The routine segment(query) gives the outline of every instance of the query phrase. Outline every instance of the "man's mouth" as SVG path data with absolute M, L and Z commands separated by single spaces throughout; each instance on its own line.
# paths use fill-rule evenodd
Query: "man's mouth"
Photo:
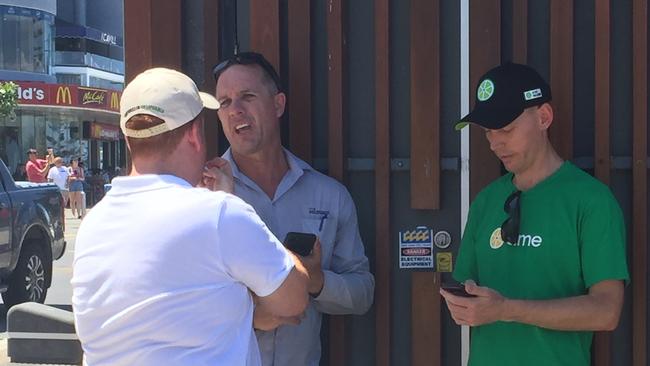
M 247 123 L 243 123 L 238 125 L 235 128 L 236 133 L 240 134 L 239 133 L 248 129 L 250 129 L 251 125 Z

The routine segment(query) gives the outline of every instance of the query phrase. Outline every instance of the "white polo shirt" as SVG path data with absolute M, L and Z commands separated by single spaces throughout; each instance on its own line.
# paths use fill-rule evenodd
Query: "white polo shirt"
M 113 180 L 112 188 L 105 197 L 85 218 L 78 232 L 75 251 L 72 300 L 77 332 L 83 347 L 86 365 L 260 365 L 260 357 L 252 325 L 253 305 L 249 289 L 260 296 L 269 295 L 281 285 L 293 267 L 293 261 L 249 205 L 233 195 L 194 188 L 182 179 L 167 175 L 145 175 L 134 177 L 118 177 Z

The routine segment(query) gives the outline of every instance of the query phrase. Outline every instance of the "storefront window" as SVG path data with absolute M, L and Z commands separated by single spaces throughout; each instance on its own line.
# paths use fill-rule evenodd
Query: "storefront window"
M 2 158 L 11 173 L 15 173 L 16 169 L 20 164 L 25 162 L 25 157 L 19 139 L 19 128 L 17 127 L 0 125 L 0 158 Z
M 48 67 L 51 63 L 53 43 L 52 35 L 53 15 L 40 11 L 10 6 L 0 6 L 0 43 L 0 69 L 44 73 L 48 73 Z
M 79 138 L 80 122 L 76 121 L 70 121 L 62 119 L 58 120 L 46 121 L 46 138 L 48 147 L 53 148 L 56 156 L 62 156 L 66 162 L 72 158 L 82 156 L 84 155 L 83 147 Z

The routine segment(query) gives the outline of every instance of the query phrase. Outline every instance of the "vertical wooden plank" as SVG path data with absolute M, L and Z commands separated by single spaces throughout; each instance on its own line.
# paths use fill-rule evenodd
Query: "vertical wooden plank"
M 595 175 L 606 184 L 610 184 L 610 73 L 610 7 L 609 0 L 596 0 L 595 6 L 595 93 Z
M 488 70 L 499 65 L 501 52 L 500 41 L 500 31 L 501 19 L 500 10 L 501 4 L 500 0 L 483 0 L 481 1 L 470 1 L 470 91 L 471 109 L 474 105 L 476 96 L 476 87 L 481 76 Z M 492 152 L 482 129 L 470 127 L 470 184 L 470 196 L 472 200 L 482 188 L 501 175 L 501 163 Z
M 550 82 L 553 95 L 554 120 L 549 133 L 551 142 L 560 156 L 565 159 L 571 159 L 573 155 L 572 151 L 573 141 L 573 18 L 574 0 L 550 0 L 550 70 Z
M 610 5 L 609 0 L 596 0 L 595 5 L 595 91 L 594 95 L 595 101 L 595 149 L 594 153 L 595 163 L 595 176 L 606 184 L 610 184 L 610 82 Z M 611 365 L 611 337 L 609 332 L 596 332 L 594 336 L 593 355 L 595 366 L 606 366 Z
M 441 298 L 439 294 L 439 284 L 440 274 L 435 272 L 415 272 L 412 277 L 411 288 L 411 319 L 412 329 L 411 333 L 412 353 L 412 358 L 411 365 L 416 366 L 441 366 L 441 353 L 440 346 L 441 342 L 440 329 Z
M 341 181 L 345 181 L 346 163 L 346 146 L 344 134 L 346 127 L 346 102 L 344 84 L 345 71 L 344 66 L 345 55 L 344 6 L 343 0 L 329 0 L 326 4 L 326 17 L 328 57 L 328 135 L 329 139 L 328 148 L 329 175 Z M 329 316 L 329 362 L 331 366 L 345 365 L 346 345 L 345 316 Z
M 125 84 L 133 79 L 136 75 L 150 67 L 151 63 L 151 12 L 149 11 L 151 6 L 151 1 L 133 1 L 124 3 L 124 29 L 125 73 Z
M 288 31 L 288 75 L 289 83 L 288 94 L 289 139 L 292 152 L 307 162 L 311 163 L 312 159 L 311 143 L 312 139 L 311 103 L 310 44 L 310 2 L 302 0 L 288 0 L 288 7 L 287 23 Z
M 214 94 L 216 85 L 212 73 L 212 68 L 219 60 L 219 31 L 218 2 L 210 0 L 203 0 L 203 41 L 204 63 L 204 73 L 203 84 L 199 86 L 200 90 Z M 219 151 L 219 145 L 218 147 L 219 137 L 220 125 L 216 111 L 208 111 L 205 115 L 205 125 L 204 129 L 206 139 L 207 157 L 217 156 Z
M 411 0 L 411 42 L 410 46 L 411 78 L 411 167 L 410 171 L 411 185 L 411 208 L 420 209 L 438 209 L 440 205 L 440 143 L 439 139 L 440 109 L 440 62 L 439 51 L 440 47 L 439 0 Z
M 523 64 L 527 64 L 527 57 L 528 13 L 528 0 L 516 0 L 512 2 L 513 22 L 513 62 Z
M 181 69 L 181 11 L 180 0 L 158 0 L 154 2 L 150 0 L 143 0 L 139 1 L 128 1 L 124 2 L 125 64 L 126 83 L 139 73 L 154 66 L 160 66 Z
M 375 243 L 376 263 L 375 274 L 377 286 L 375 290 L 376 332 L 376 340 L 375 349 L 377 366 L 390 366 L 391 346 L 390 340 L 391 328 L 391 314 L 390 310 L 391 294 L 391 272 L 390 219 L 390 125 L 389 121 L 390 113 L 389 83 L 390 79 L 389 68 L 389 0 L 376 0 L 375 5 L 375 147 L 375 222 L 376 238 Z
M 648 278 L 647 247 L 648 243 L 647 226 L 648 214 L 647 169 L 648 97 L 648 4 L 647 0 L 634 0 L 632 13 L 633 21 L 633 154 L 633 176 L 632 269 L 632 350 L 634 366 L 647 366 L 647 294 Z
M 278 0 L 250 0 L 250 46 L 252 51 L 262 53 L 265 57 L 274 67 L 279 72 L 280 68 L 279 39 L 279 5 Z
M 439 0 L 412 0 L 411 5 L 410 60 L 411 100 L 411 208 L 420 209 L 440 209 L 440 54 L 440 39 Z M 440 365 L 440 298 L 437 294 L 439 284 L 434 282 L 434 272 L 413 272 L 411 276 L 411 298 L 412 302 L 411 337 L 412 365 Z
M 329 142 L 328 155 L 330 175 L 341 181 L 345 181 L 345 156 L 346 150 L 344 134 L 345 122 L 345 107 L 346 99 L 344 95 L 343 79 L 345 76 L 344 63 L 343 65 L 345 48 L 343 12 L 343 0 L 330 0 L 327 2 L 328 10 L 327 8 L 328 57 L 328 126 Z

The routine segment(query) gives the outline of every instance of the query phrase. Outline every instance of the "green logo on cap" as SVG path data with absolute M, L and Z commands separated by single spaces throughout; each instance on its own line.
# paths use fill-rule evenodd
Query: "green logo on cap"
M 494 91 L 494 85 L 492 81 L 488 79 L 484 79 L 479 86 L 477 92 L 477 97 L 479 101 L 485 101 L 487 100 L 493 95 Z

